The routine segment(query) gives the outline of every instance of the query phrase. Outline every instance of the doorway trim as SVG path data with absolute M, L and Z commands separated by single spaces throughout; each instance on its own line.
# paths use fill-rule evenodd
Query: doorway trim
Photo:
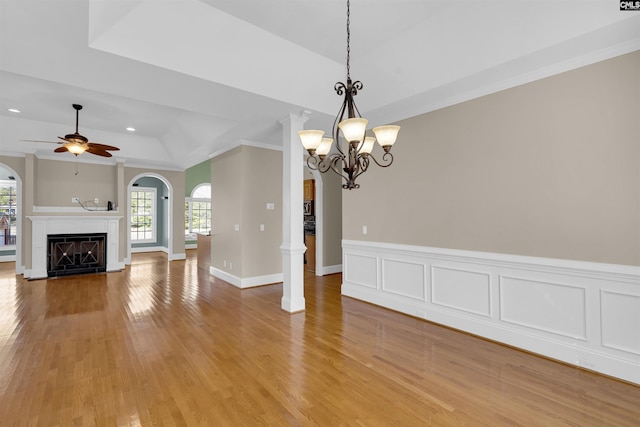
M 304 168 L 311 172 L 314 178 L 315 199 L 314 203 L 316 226 L 316 236 L 315 276 L 324 276 L 323 251 L 323 241 L 324 229 L 323 225 L 324 221 L 323 214 L 323 182 L 321 173 L 317 170 L 314 170 L 308 167 L 305 162 L 303 162 Z
M 169 180 L 159 174 L 150 172 L 145 172 L 134 176 L 129 182 L 127 186 L 127 192 L 126 196 L 127 204 L 127 213 L 131 211 L 131 191 L 134 189 L 133 184 L 141 178 L 150 177 L 160 180 L 168 189 L 168 197 L 169 205 L 167 211 L 166 231 L 167 235 L 167 246 L 166 250 L 169 262 L 170 261 L 178 258 L 173 255 L 173 210 L 173 189 Z M 131 265 L 131 237 L 129 231 L 131 227 L 131 215 L 127 214 L 126 217 L 125 236 L 126 246 L 126 257 L 125 264 Z

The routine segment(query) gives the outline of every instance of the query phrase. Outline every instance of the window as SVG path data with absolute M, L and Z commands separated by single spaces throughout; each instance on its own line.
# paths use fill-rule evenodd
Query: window
M 208 184 L 200 184 L 194 188 L 190 197 L 186 198 L 185 205 L 185 235 L 190 239 L 195 239 L 194 233 L 208 233 L 211 229 L 211 186 Z
M 8 250 L 15 249 L 16 239 L 17 200 L 16 182 L 12 180 L 0 180 L 0 250 Z
M 156 242 L 156 188 L 136 187 L 130 192 L 131 208 L 131 227 L 130 231 L 131 241 L 135 243 Z

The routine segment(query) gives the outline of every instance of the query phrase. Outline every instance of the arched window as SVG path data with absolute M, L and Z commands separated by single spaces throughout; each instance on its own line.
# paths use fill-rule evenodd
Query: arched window
M 185 199 L 185 236 L 192 238 L 195 233 L 209 233 L 211 229 L 211 185 L 207 183 L 205 184 L 200 184 L 194 188 L 190 196 Z

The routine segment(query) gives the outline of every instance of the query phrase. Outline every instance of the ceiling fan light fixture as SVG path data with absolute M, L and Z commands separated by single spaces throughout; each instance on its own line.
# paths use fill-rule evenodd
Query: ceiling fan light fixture
M 99 156 L 106 157 L 112 157 L 112 154 L 108 151 L 119 151 L 118 147 L 89 141 L 86 137 L 82 135 L 78 132 L 79 118 L 79 112 L 83 107 L 79 104 L 71 104 L 76 111 L 76 125 L 74 133 L 68 134 L 63 137 L 58 136 L 59 141 L 55 142 L 53 141 L 23 140 L 29 142 L 37 142 L 56 143 L 62 145 L 54 150 L 55 153 L 60 153 L 69 152 L 77 156 L 86 152 Z
M 88 139 L 82 135 L 81 135 L 77 133 L 73 134 L 69 134 L 65 135 L 64 140 L 74 143 L 78 144 L 82 144 L 88 142 Z
M 73 142 L 63 144 L 63 145 L 68 151 L 77 156 L 78 155 L 83 153 L 87 150 L 86 146 L 80 143 Z

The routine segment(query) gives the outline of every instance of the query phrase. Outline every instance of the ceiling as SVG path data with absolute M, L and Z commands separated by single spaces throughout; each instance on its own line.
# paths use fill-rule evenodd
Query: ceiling
M 124 161 L 127 165 L 183 170 L 239 144 L 282 147 L 281 118 L 307 110 L 311 115 L 306 127 L 329 129 L 342 100 L 333 91 L 334 82 L 345 80 L 346 32 L 346 1 L 339 0 L 0 0 L 0 154 L 36 153 L 40 157 L 72 160 L 71 153 L 54 154 L 52 144 L 20 141 L 25 139 L 53 141 L 75 129 L 75 112 L 70 104 L 82 104 L 79 131 L 92 141 L 121 147 L 112 160 L 82 154 L 79 161 Z M 567 70 L 640 49 L 640 12 L 618 11 L 618 3 L 607 0 L 351 0 L 351 75 L 365 84 L 355 101 L 372 126 L 393 122 Z M 20 114 L 8 112 L 8 107 L 21 110 Z

